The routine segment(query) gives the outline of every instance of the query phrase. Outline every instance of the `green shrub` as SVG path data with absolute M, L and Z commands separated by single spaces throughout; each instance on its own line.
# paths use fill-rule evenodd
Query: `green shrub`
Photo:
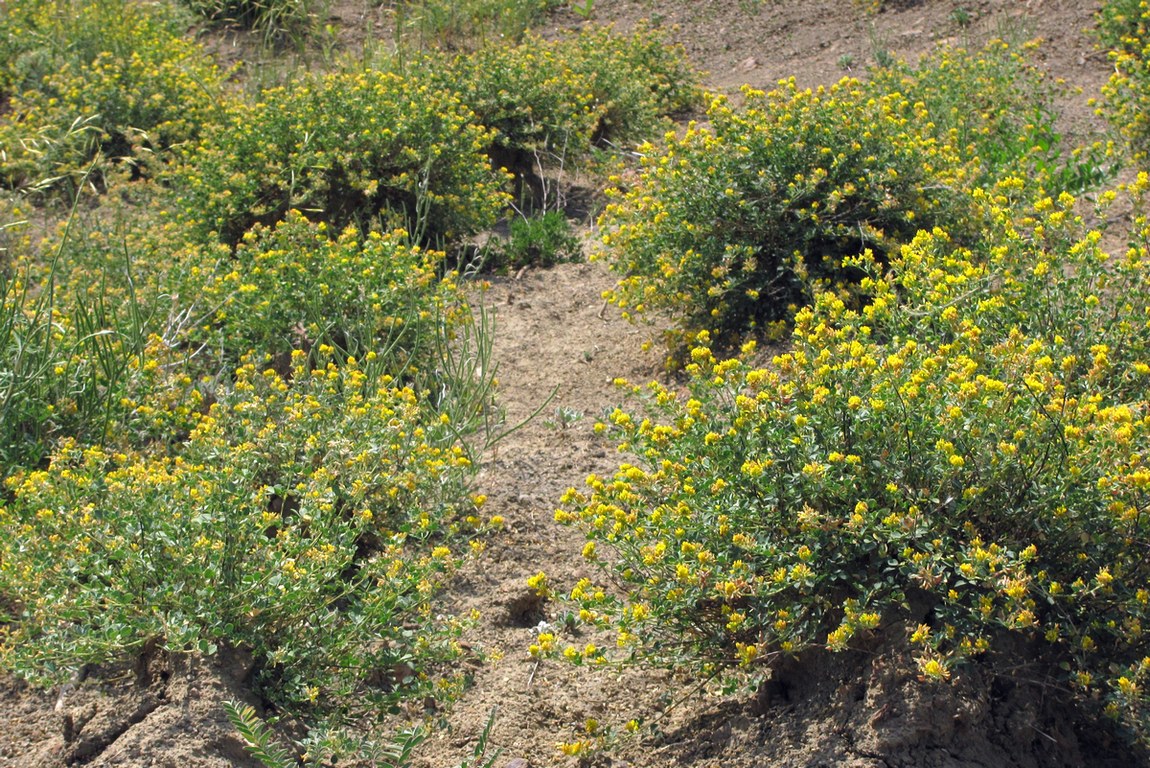
M 706 128 L 692 125 L 682 135 L 667 135 L 665 148 L 647 145 L 638 178 L 615 178 L 614 198 L 601 219 L 608 259 L 623 277 L 607 298 L 629 312 L 654 307 L 670 310 L 678 325 L 673 347 L 703 327 L 715 331 L 719 343 L 730 343 L 743 332 L 785 320 L 819 288 L 828 286 L 848 292 L 859 273 L 842 265 L 842 259 L 869 249 L 882 261 L 921 229 L 942 225 L 963 241 L 979 237 L 979 208 L 970 201 L 969 190 L 1006 180 L 1000 194 L 1019 196 L 1010 179 L 1023 170 L 1036 176 L 1043 163 L 1053 164 L 1054 132 L 1037 83 L 1015 77 L 1022 65 L 998 43 L 975 55 L 947 48 L 915 70 L 880 72 L 870 84 L 847 78 L 828 89 L 802 90 L 788 80 L 769 93 L 746 90 L 743 106 L 735 110 L 722 98 L 713 99 Z M 968 108 L 984 91 L 992 95 L 982 111 Z
M 1 88 L 8 91 L 10 102 L 0 121 L 0 185 L 14 190 L 38 184 L 74 193 L 77 180 L 98 151 L 108 160 L 128 159 L 140 173 L 158 153 L 194 139 L 215 114 L 222 85 L 221 74 L 199 45 L 184 38 L 178 20 L 163 6 L 134 3 L 123 0 L 58 0 L 46 4 L 19 1 L 10 5 L 10 27 L 0 42 L 10 57 L 2 66 Z
M 507 204 L 502 177 L 490 169 L 482 153 L 492 138 L 455 96 L 418 85 L 398 75 L 367 71 L 334 73 L 320 78 L 304 77 L 293 85 L 265 91 L 256 105 L 232 103 L 220 125 L 189 155 L 177 181 L 186 190 L 183 205 L 195 229 L 216 232 L 223 242 L 234 246 L 254 224 L 273 225 L 294 208 L 338 231 L 353 223 L 365 232 L 382 216 L 384 230 L 403 225 L 419 242 L 446 242 L 489 226 Z
M 430 615 L 430 596 L 461 555 L 457 533 L 478 523 L 465 500 L 470 466 L 450 429 L 413 391 L 371 374 L 352 361 L 311 365 L 297 352 L 288 379 L 252 359 L 237 369 L 234 384 L 201 414 L 178 452 L 112 452 L 64 440 L 46 469 L 17 473 L 6 483 L 11 500 L 0 506 L 0 597 L 12 609 L 0 647 L 5 666 L 34 679 L 59 680 L 80 664 L 115 660 L 150 643 L 173 652 L 213 653 L 222 644 L 250 650 L 258 661 L 258 681 L 267 697 L 297 712 L 380 712 L 408 696 L 444 694 L 457 675 L 437 665 L 462 653 L 452 640 L 456 624 Z
M 1102 45 L 1107 49 L 1115 70 L 1102 90 L 1103 100 L 1099 112 L 1105 115 L 1125 138 L 1141 161 L 1150 145 L 1150 39 L 1150 6 L 1140 0 L 1107 0 L 1099 11 L 1097 32 Z
M 680 394 L 657 384 L 632 388 L 648 402 L 638 414 L 617 408 L 604 426 L 633 458 L 610 477 L 590 476 L 586 492 L 570 489 L 556 518 L 582 527 L 589 540 L 583 554 L 600 564 L 626 595 L 620 603 L 585 581 L 570 594 L 583 620 L 615 629 L 624 654 L 756 683 L 777 659 L 820 646 L 838 652 L 875 631 L 905 628 L 925 680 L 942 681 L 968 660 L 1075 692 L 1086 707 L 1096 700 L 1143 739 L 1150 737 L 1150 666 L 1147 497 L 1150 406 L 1145 385 L 1150 372 L 1150 234 L 1140 202 L 1133 248 L 1110 258 L 1072 213 L 1073 197 L 1065 196 L 1041 199 L 1025 216 L 991 204 L 987 244 L 972 252 L 939 229 L 920 232 L 883 267 L 870 253 L 851 261 L 870 303 L 854 310 L 829 291 L 796 315 L 792 349 L 761 368 L 744 359 L 716 360 L 703 332 L 690 356 L 688 392 Z M 552 634 L 535 642 L 535 653 L 556 652 L 563 643 Z M 607 652 L 593 649 L 566 655 L 599 662 Z M 1144 173 L 1134 193 L 1140 198 L 1150 187 Z
M 516 216 L 511 219 L 509 238 L 506 244 L 489 246 L 490 251 L 484 267 L 496 271 L 517 270 L 527 266 L 550 267 L 560 263 L 576 261 L 582 259 L 582 242 L 572 231 L 569 223 L 564 214 L 558 211 L 548 211 L 537 216 L 527 217 Z
M 537 183 L 538 177 L 548 170 L 584 160 L 597 145 L 643 140 L 659 129 L 667 116 L 689 109 L 698 99 L 694 76 L 679 51 L 667 45 L 658 35 L 644 29 L 630 36 L 618 36 L 607 30 L 590 30 L 552 42 L 530 35 L 517 46 L 490 45 L 449 60 L 431 57 L 422 66 L 434 88 L 455 90 L 480 123 L 495 131 L 489 152 L 494 164 L 509 169 L 525 184 Z M 540 197 L 539 189 L 522 189 L 523 193 Z

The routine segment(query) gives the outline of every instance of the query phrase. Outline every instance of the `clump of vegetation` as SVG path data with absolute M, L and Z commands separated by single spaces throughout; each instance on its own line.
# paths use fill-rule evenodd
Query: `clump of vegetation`
M 1098 36 L 1114 64 L 1114 71 L 1103 90 L 1103 103 L 1100 109 L 1128 141 L 1139 161 L 1144 162 L 1150 143 L 1150 119 L 1147 115 L 1150 108 L 1150 6 L 1140 0 L 1107 0 L 1098 13 Z
M 1056 139 L 1042 81 L 1009 49 L 997 43 L 975 54 L 947 48 L 915 69 L 904 67 L 878 72 L 869 83 L 847 78 L 828 89 L 805 90 L 786 80 L 769 93 L 745 90 L 745 104 L 735 109 L 723 98 L 713 99 L 706 128 L 692 125 L 683 134 L 667 134 L 665 146 L 646 145 L 640 173 L 634 177 L 615 177 L 614 200 L 601 219 L 607 256 L 623 278 L 607 298 L 630 313 L 654 307 L 670 310 L 679 325 L 670 342 L 674 348 L 700 329 L 713 330 L 719 343 L 731 343 L 747 331 L 785 321 L 819 289 L 830 287 L 847 295 L 861 274 L 842 260 L 869 250 L 884 261 L 921 229 L 941 225 L 964 242 L 980 238 L 981 214 L 969 191 L 1004 180 L 997 194 L 1018 198 L 1012 174 L 1024 170 L 1053 185 L 1061 177 L 1044 171 L 1058 167 Z M 970 110 L 972 99 L 985 108 Z
M 689 110 L 698 100 L 695 77 L 680 52 L 647 30 L 624 37 L 599 28 L 551 42 L 529 34 L 518 46 L 490 45 L 473 52 L 448 59 L 433 57 L 421 64 L 433 88 L 458 92 L 460 100 L 475 113 L 476 119 L 495 133 L 488 149 L 493 164 L 515 173 L 523 202 L 541 206 L 540 177 L 552 169 L 582 163 L 595 148 L 641 140 L 661 127 L 666 117 Z
M 423 86 L 393 73 L 361 71 L 302 78 L 298 83 L 265 91 L 256 105 L 233 102 L 216 129 L 190 153 L 177 181 L 185 192 L 185 208 L 197 218 L 191 226 L 216 233 L 221 241 L 234 246 L 254 224 L 273 225 L 293 209 L 329 224 L 336 233 L 351 223 L 362 229 L 403 227 L 419 242 L 447 242 L 489 226 L 507 205 L 503 176 L 491 169 L 482 153 L 491 141 L 490 132 L 475 122 L 473 115 L 453 94 Z
M 316 15 L 323 9 L 318 0 L 181 0 L 182 4 L 195 14 L 215 24 L 238 27 L 253 30 L 261 36 L 265 44 L 277 45 L 293 41 L 301 43 L 315 25 Z
M 57 680 L 77 664 L 106 662 L 154 643 L 167 651 L 213 653 L 221 645 L 251 650 L 259 665 L 259 680 L 270 698 L 297 711 L 384 712 L 409 695 L 441 694 L 454 675 L 435 666 L 462 653 L 451 641 L 457 624 L 432 619 L 427 608 L 435 587 L 461 556 L 453 532 L 471 512 L 464 503 L 470 464 L 449 428 L 428 412 L 417 393 L 373 372 L 373 357 L 323 362 L 328 347 L 313 361 L 297 352 L 287 376 L 274 371 L 258 356 L 239 365 L 233 383 L 209 405 L 197 389 L 191 395 L 200 401 L 190 434 L 174 453 L 141 449 L 112 450 L 65 440 L 56 449 L 47 469 L 18 472 L 6 481 L 11 500 L 0 507 L 3 543 L 0 592 L 15 609 L 2 644 L 6 665 L 31 678 Z
M 512 218 L 509 225 L 509 237 L 505 243 L 488 244 L 484 268 L 496 271 L 516 270 L 527 266 L 550 267 L 560 263 L 577 261 L 582 258 L 582 241 L 572 232 L 570 224 L 564 214 L 558 211 L 548 211 L 536 216 L 527 217 L 517 216 Z
M 223 77 L 197 44 L 183 37 L 180 22 L 166 6 L 134 3 L 123 0 L 57 0 L 50 3 L 15 1 L 5 6 L 6 31 L 0 39 L 0 98 L 9 100 L 0 122 L 0 185 L 17 191 L 30 188 L 62 190 L 70 199 L 84 180 L 100 186 L 103 175 L 86 173 L 93 160 L 128 163 L 136 176 L 145 171 L 162 152 L 196 139 L 215 115 Z
M 647 402 L 639 412 L 617 409 L 599 426 L 635 458 L 610 477 L 590 476 L 587 490 L 569 489 L 556 519 L 582 527 L 589 539 L 584 555 L 599 563 L 625 596 L 581 582 L 569 595 L 582 620 L 615 630 L 625 654 L 755 685 L 778 659 L 818 647 L 837 652 L 878 631 L 906 631 L 926 681 L 943 681 L 971 659 L 1072 692 L 1085 707 L 1102 700 L 1106 712 L 1143 739 L 1150 738 L 1148 608 L 1146 465 L 1150 436 L 1146 320 L 1150 310 L 1150 233 L 1140 212 L 1130 251 L 1110 257 L 1073 213 L 1074 199 L 1066 193 L 1025 207 L 990 203 L 987 236 L 968 248 L 938 228 L 920 231 L 884 265 L 869 250 L 849 261 L 868 300 L 854 309 L 834 291 L 823 291 L 796 316 L 791 349 L 764 366 L 753 362 L 753 341 L 744 348 L 744 359 L 716 359 L 705 331 L 690 353 L 688 392 L 680 394 L 657 384 L 630 388 Z M 1133 191 L 1139 212 L 1150 182 L 1143 173 Z M 558 653 L 563 641 L 549 633 L 535 648 Z M 585 661 L 607 660 L 607 650 L 574 653 Z

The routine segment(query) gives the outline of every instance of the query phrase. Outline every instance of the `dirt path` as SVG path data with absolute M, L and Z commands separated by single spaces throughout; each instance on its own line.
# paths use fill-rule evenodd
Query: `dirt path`
M 660 354 L 640 351 L 649 330 L 623 321 L 616 310 L 605 308 L 600 293 L 613 283 L 604 266 L 597 264 L 568 264 L 497 282 L 484 299 L 497 312 L 494 355 L 509 426 L 520 422 L 555 392 L 554 398 L 538 417 L 491 449 L 478 476 L 479 491 L 488 495 L 488 510 L 507 519 L 506 530 L 491 540 L 486 553 L 461 573 L 449 591 L 448 607 L 457 612 L 481 611 L 473 641 L 503 659 L 478 671 L 473 689 L 449 716 L 450 730 L 440 734 L 420 765 L 448 766 L 455 751 L 460 759 L 494 707 L 499 707 L 493 739 L 510 757 L 528 758 L 531 765 L 546 765 L 556 758 L 555 743 L 573 739 L 574 729 L 591 717 L 606 721 L 632 711 L 635 694 L 648 698 L 654 689 L 648 674 L 633 672 L 616 681 L 561 665 L 536 665 L 527 652 L 540 620 L 556 620 L 551 606 L 541 605 L 525 584 L 528 577 L 543 569 L 559 592 L 568 591 L 578 579 L 595 575 L 581 558 L 582 536 L 553 522 L 554 506 L 566 487 L 580 484 L 589 472 L 610 473 L 617 464 L 617 454 L 591 430 L 596 419 L 619 399 L 611 380 L 621 375 L 640 382 L 659 374 Z

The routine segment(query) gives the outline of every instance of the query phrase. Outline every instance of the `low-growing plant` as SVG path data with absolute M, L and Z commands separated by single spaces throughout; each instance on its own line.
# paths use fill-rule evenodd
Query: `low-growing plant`
M 249 29 L 259 34 L 266 45 L 281 45 L 292 42 L 300 44 L 315 26 L 317 17 L 324 9 L 319 0 L 180 0 L 181 4 L 199 16 L 215 24 Z
M 492 138 L 454 94 L 419 85 L 396 74 L 364 71 L 335 73 L 321 77 L 302 76 L 298 83 L 266 91 L 255 106 L 234 101 L 216 130 L 190 153 L 176 180 L 184 190 L 184 207 L 195 229 L 216 233 L 225 244 L 235 245 L 254 224 L 272 225 L 293 209 L 329 224 L 336 233 L 353 223 L 362 231 L 404 227 L 417 242 L 448 242 L 492 224 L 509 200 L 503 191 L 504 177 L 490 168 L 483 155 Z
M 430 602 L 436 587 L 468 550 L 460 535 L 480 525 L 466 491 L 472 468 L 449 426 L 416 392 L 372 371 L 370 354 L 362 361 L 325 362 L 326 348 L 317 360 L 297 351 L 287 374 L 276 373 L 263 356 L 248 360 L 236 371 L 234 383 L 207 402 L 200 387 L 193 391 L 201 406 L 190 435 L 174 451 L 138 450 L 110 451 L 65 439 L 45 469 L 18 472 L 7 480 L 8 499 L 0 508 L 0 594 L 9 610 L 0 655 L 6 667 L 35 680 L 57 680 L 79 665 L 114 660 L 150 645 L 175 653 L 213 653 L 223 645 L 250 650 L 258 663 L 257 681 L 266 699 L 311 718 L 392 710 L 411 695 L 445 697 L 460 683 L 458 672 L 438 665 L 463 653 L 454 641 L 460 622 L 431 615 Z
M 533 217 L 516 216 L 511 219 L 509 237 L 505 244 L 489 245 L 485 268 L 497 271 L 517 270 L 527 266 L 550 267 L 560 263 L 576 261 L 583 257 L 582 242 L 573 232 L 565 215 L 558 211 L 548 211 Z
M 744 332 L 784 321 L 824 286 L 848 292 L 860 273 L 843 265 L 843 257 L 871 250 L 881 262 L 921 229 L 941 225 L 962 241 L 980 238 L 980 212 L 969 191 L 999 185 L 999 194 L 1017 198 L 1025 191 L 1013 181 L 1021 176 L 1038 178 L 1031 188 L 1058 184 L 1063 176 L 1045 90 L 1008 48 L 996 42 L 976 54 L 946 48 L 914 69 L 904 67 L 876 72 L 869 83 L 847 78 L 829 88 L 801 89 L 790 79 L 768 93 L 746 89 L 742 107 L 734 108 L 722 97 L 713 98 L 706 126 L 690 125 L 684 133 L 667 135 L 665 146 L 645 145 L 639 175 L 614 178 L 613 200 L 601 219 L 607 256 L 622 278 L 607 298 L 631 314 L 653 306 L 669 310 L 679 326 L 670 339 L 673 348 L 702 327 L 716 332 L 718 343 L 731 343 Z M 968 106 L 984 92 L 1008 96 L 972 111 Z
M 854 309 L 829 290 L 796 315 L 791 350 L 756 365 L 751 341 L 740 359 L 717 359 L 705 332 L 696 335 L 684 394 L 653 384 L 627 388 L 646 400 L 639 412 L 617 409 L 596 430 L 608 432 L 632 458 L 611 477 L 589 476 L 586 490 L 569 489 L 555 518 L 586 531 L 585 555 L 615 582 L 624 600 L 585 579 L 568 596 L 581 621 L 614 629 L 623 655 L 755 685 L 778 660 L 816 647 L 840 652 L 878 631 L 906 631 L 924 681 L 942 682 L 971 662 L 1037 681 L 1092 708 L 1096 702 L 1142 740 L 1150 738 L 1146 681 L 1150 671 L 1147 498 L 1150 409 L 1146 388 L 1150 357 L 1145 325 L 1150 309 L 1150 240 L 1142 201 L 1150 182 L 1143 173 L 1132 191 L 1138 213 L 1131 249 L 1113 257 L 1100 249 L 1101 235 L 1074 218 L 1072 196 L 1041 197 L 1031 209 L 989 204 L 989 235 L 973 251 L 939 229 L 921 231 L 883 266 L 870 251 L 846 261 L 859 272 L 867 303 Z M 562 652 L 563 640 L 551 633 L 537 640 L 532 652 L 604 663 L 613 655 L 602 647 Z
M 281 742 L 274 730 L 258 715 L 253 707 L 226 701 L 225 708 L 228 718 L 244 740 L 248 753 L 267 768 L 297 768 L 301 765 L 318 768 L 330 765 L 353 754 L 358 763 L 377 768 L 408 768 L 419 746 L 426 741 L 430 733 L 427 727 L 420 726 L 406 729 L 394 734 L 385 742 L 368 739 L 354 739 L 354 743 L 349 744 L 346 732 L 312 734 L 295 746 L 304 755 L 298 760 Z M 493 708 L 486 724 L 476 741 L 471 757 L 460 762 L 456 768 L 493 768 L 501 753 L 501 749 L 490 750 L 490 740 L 497 710 Z
M 460 305 L 454 274 L 443 272 L 444 254 L 413 245 L 404 231 L 361 233 L 353 227 L 334 233 L 327 224 L 311 222 L 297 211 L 289 211 L 285 219 L 270 227 L 258 225 L 246 233 L 236 247 L 192 248 L 181 269 L 185 273 L 179 291 L 187 313 L 194 317 L 180 341 L 195 347 L 204 346 L 234 364 L 252 349 L 271 357 L 282 369 L 293 351 L 312 352 L 322 345 L 334 346 L 344 355 L 362 358 L 369 353 L 377 355 L 391 375 L 415 376 L 432 366 L 440 327 L 451 322 L 454 315 L 467 310 Z

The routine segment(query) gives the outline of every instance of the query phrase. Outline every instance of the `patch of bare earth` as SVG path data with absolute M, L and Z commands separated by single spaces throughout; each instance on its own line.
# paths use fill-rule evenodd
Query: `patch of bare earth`
M 481 299 L 497 314 L 494 353 L 509 425 L 520 422 L 556 392 L 538 418 L 508 436 L 485 455 L 476 490 L 489 496 L 487 511 L 505 517 L 506 528 L 491 539 L 485 553 L 463 569 L 441 600 L 445 611 L 481 613 L 466 641 L 497 657 L 475 672 L 474 684 L 442 718 L 442 728 L 422 747 L 419 768 L 458 765 L 496 708 L 492 745 L 503 750 L 496 768 L 537 768 L 574 762 L 556 752 L 556 743 L 577 739 L 587 719 L 618 724 L 639 716 L 656 727 L 590 762 L 606 766 L 844 766 L 874 768 L 893 766 L 1150 766 L 1145 754 L 1132 752 L 1063 698 L 1022 674 L 1005 680 L 976 665 L 961 671 L 949 686 L 920 684 L 906 655 L 903 627 L 885 627 L 868 647 L 841 654 L 813 654 L 782 666 L 758 695 L 720 697 L 696 692 L 696 681 L 659 670 L 581 668 L 533 661 L 526 652 L 540 622 L 559 620 L 557 606 L 537 600 L 526 587 L 526 578 L 543 569 L 560 593 L 594 573 L 581 557 L 582 537 L 552 521 L 553 509 L 565 487 L 580 485 L 588 472 L 610 473 L 622 458 L 591 430 L 595 419 L 621 399 L 611 380 L 619 376 L 638 382 L 660 376 L 660 354 L 641 347 L 658 329 L 626 323 L 599 296 L 614 280 L 601 263 L 566 265 L 496 280 Z M 1038 54 L 1048 72 L 1083 90 L 1061 103 L 1066 130 L 1080 136 L 1099 126 L 1085 100 L 1096 93 L 1110 70 L 1086 32 L 1099 3 L 1058 0 L 888 1 L 877 15 L 850 0 L 598 0 L 593 20 L 631 29 L 644 18 L 682 44 L 714 90 L 733 92 L 744 83 L 764 88 L 787 76 L 814 87 L 863 70 L 880 48 L 912 59 L 942 41 L 979 41 L 995 34 L 1046 39 Z M 0 678 L 0 768 L 57 768 L 64 765 L 209 767 L 250 765 L 223 714 L 222 701 L 248 698 L 246 663 L 230 655 L 200 662 L 152 654 L 126 670 L 95 670 L 66 691 L 39 692 L 9 678 Z M 380 25 L 380 13 L 358 0 L 332 5 L 347 46 L 363 44 L 365 24 Z M 564 12 L 551 20 L 552 32 L 586 22 Z

